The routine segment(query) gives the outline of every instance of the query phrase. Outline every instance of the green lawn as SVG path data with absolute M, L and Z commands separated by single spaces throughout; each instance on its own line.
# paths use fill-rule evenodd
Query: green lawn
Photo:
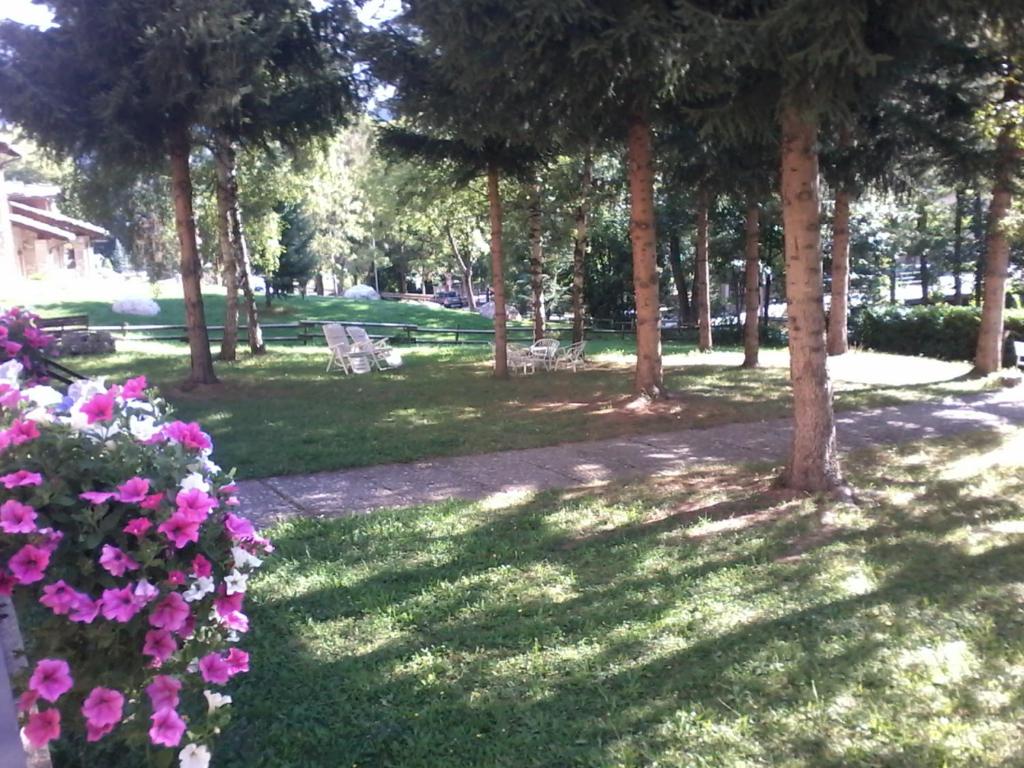
M 329 521 L 283 523 L 272 533 L 279 549 L 251 590 L 253 672 L 236 688 L 234 719 L 215 755 L 218 766 L 243 768 L 326 766 L 462 767 L 828 766 L 1008 766 L 1024 764 L 1024 615 L 1021 611 L 1024 537 L 1024 430 L 1005 434 L 986 433 L 858 454 L 845 464 L 864 499 L 860 508 L 811 498 L 789 498 L 771 488 L 772 469 L 711 468 L 679 478 L 476 503 L 456 503 Z
M 217 366 L 224 384 L 212 390 L 188 393 L 177 389 L 188 363 L 185 344 L 126 343 L 115 357 L 74 358 L 73 365 L 91 373 L 121 379 L 144 372 L 162 388 L 183 418 L 199 420 L 215 437 L 217 461 L 247 477 L 308 472 L 441 456 L 460 455 L 785 416 L 791 411 L 786 352 L 766 351 L 762 370 L 740 370 L 741 354 L 727 351 L 704 356 L 682 345 L 666 345 L 666 381 L 680 397 L 652 407 L 637 407 L 631 397 L 633 348 L 610 342 L 590 344 L 592 364 L 586 371 L 545 373 L 498 382 L 491 376 L 486 347 L 405 347 L 406 366 L 397 371 L 353 377 L 325 373 L 326 351 L 323 347 L 275 347 L 270 355 Z M 977 390 L 985 382 L 959 379 L 969 365 L 869 353 L 853 353 L 834 361 L 838 409 L 849 409 L 903 402 Z

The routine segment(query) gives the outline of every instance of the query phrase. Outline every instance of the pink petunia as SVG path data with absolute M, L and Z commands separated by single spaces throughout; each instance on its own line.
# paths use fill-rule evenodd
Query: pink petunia
M 178 512 L 187 515 L 191 518 L 200 521 L 205 520 L 211 509 L 217 506 L 217 500 L 213 497 L 196 488 L 177 492 L 175 500 Z
M 87 415 L 87 423 L 91 425 L 97 422 L 102 422 L 111 421 L 114 416 L 114 410 L 115 401 L 114 397 L 106 393 L 100 393 L 95 395 L 86 403 L 81 408 L 81 412 Z
M 204 681 L 210 683 L 222 685 L 227 683 L 231 675 L 231 670 L 225 659 L 219 653 L 211 653 L 202 657 L 199 661 L 199 670 Z
M 146 377 L 143 375 L 126 381 L 122 388 L 121 395 L 126 400 L 139 399 L 142 395 L 148 386 Z
M 59 711 L 55 709 L 49 709 L 30 714 L 23 730 L 25 738 L 31 747 L 35 749 L 40 749 L 44 747 L 52 740 L 59 738 L 61 732 Z
M 54 529 L 50 527 L 46 527 L 38 530 L 38 534 L 43 536 L 43 541 L 37 544 L 42 549 L 52 555 L 64 537 L 63 532 Z
M 89 491 L 78 494 L 80 498 L 95 505 L 104 504 L 117 496 L 117 494 L 112 492 Z
M 102 687 L 94 687 L 80 708 L 82 713 L 88 722 L 98 727 L 114 725 L 121 721 L 123 714 L 124 697 L 118 690 Z
M 8 567 L 16 580 L 23 585 L 34 583 L 42 580 L 45 570 L 49 565 L 50 553 L 45 549 L 31 544 L 27 544 L 17 551 L 8 562 Z
M 141 566 L 138 562 L 117 547 L 107 544 L 102 546 L 101 556 L 98 563 L 110 574 L 118 577 L 123 576 L 126 572 L 138 570 Z
M 165 535 L 174 545 L 177 549 L 181 549 L 191 542 L 198 542 L 201 522 L 179 511 L 158 526 L 157 530 Z
M 192 574 L 197 578 L 211 577 L 212 573 L 212 564 L 206 557 L 201 554 L 197 554 L 192 561 Z
M 209 451 L 212 447 L 212 442 L 209 436 L 203 432 L 196 422 L 188 423 L 176 421 L 165 426 L 162 431 L 164 436 L 171 441 L 179 444 L 188 449 L 195 451 Z
M 94 742 L 98 741 L 113 731 L 115 725 L 114 723 L 102 725 L 98 725 L 87 721 L 86 726 L 86 736 L 88 742 Z
M 100 600 L 100 609 L 104 618 L 124 623 L 129 621 L 142 609 L 135 598 L 131 585 L 118 589 L 109 588 L 104 591 Z
M 255 529 L 252 523 L 246 519 L 229 512 L 225 517 L 224 523 L 225 527 L 230 537 L 235 540 L 250 540 L 255 537 L 256 533 Z
M 177 707 L 179 700 L 179 694 L 183 684 L 176 678 L 165 675 L 159 675 L 154 678 L 152 683 L 145 688 L 147 694 L 150 699 L 154 711 Z
M 186 574 L 180 570 L 172 570 L 168 572 L 167 582 L 175 586 L 180 586 L 185 584 L 187 580 Z
M 68 618 L 71 622 L 91 624 L 99 614 L 102 604 L 102 600 L 92 600 L 88 595 L 81 593 L 76 593 Z
M 9 428 L 1 433 L 6 439 L 7 444 L 13 446 L 17 446 L 39 438 L 40 434 L 37 426 L 34 421 L 21 419 L 14 420 Z
M 22 349 L 23 345 L 17 342 L 12 341 L 4 341 L 2 345 L 8 357 L 14 358 Z
M 141 606 L 147 605 L 158 597 L 160 593 L 157 587 L 156 587 L 146 580 L 142 578 L 136 585 L 133 592 L 136 602 Z
M 31 689 L 39 693 L 40 697 L 52 703 L 56 701 L 73 686 L 73 681 L 68 663 L 60 659 L 41 659 L 37 664 L 29 680 L 29 685 Z
M 9 534 L 20 533 L 30 533 L 35 531 L 37 527 L 35 521 L 37 517 L 36 510 L 31 506 L 10 498 L 0 506 L 0 529 Z
M 242 609 L 244 598 L 244 593 L 234 593 L 230 595 L 225 594 L 223 585 L 214 600 L 214 606 L 216 613 L 222 617 L 230 613 L 239 611 Z
M 13 589 L 17 582 L 9 572 L 0 566 L 0 596 L 5 596 L 10 597 L 13 593 Z
M 25 470 L 20 470 L 0 477 L 0 482 L 8 489 L 26 486 L 38 486 L 42 484 L 43 480 L 41 473 L 32 472 Z
M 151 717 L 152 726 L 149 731 L 150 740 L 155 744 L 170 747 L 174 747 L 179 744 L 186 727 L 184 722 L 173 708 L 167 707 L 157 710 Z
M 15 408 L 20 401 L 22 397 L 19 390 L 5 383 L 0 383 L 0 406 L 7 408 Z M 9 446 L 9 438 L 7 442 L 0 441 L 0 449 Z
M 141 508 L 152 511 L 159 508 L 165 498 L 164 493 L 154 493 L 146 496 L 144 500 L 140 504 Z
M 152 526 L 152 521 L 146 518 L 139 518 L 131 519 L 123 528 L 123 532 L 140 539 Z
M 157 667 L 161 665 L 177 651 L 177 644 L 171 632 L 163 629 L 147 630 L 142 653 L 153 658 L 152 665 Z
M 39 698 L 39 693 L 31 689 L 27 689 L 17 698 L 16 707 L 19 712 L 29 712 L 36 704 Z
M 173 632 L 183 627 L 190 613 L 190 609 L 180 594 L 172 593 L 163 599 L 149 615 L 149 624 L 158 629 L 165 629 Z
M 136 476 L 131 478 L 124 483 L 118 486 L 118 500 L 124 503 L 139 503 L 144 501 L 149 492 L 150 484 L 147 479 Z
M 43 596 L 38 600 L 41 604 L 49 608 L 57 615 L 64 615 L 70 612 L 75 603 L 78 593 L 63 580 L 59 580 L 54 583 L 43 587 Z
M 229 675 L 234 676 L 238 674 L 249 672 L 249 655 L 246 651 L 236 648 L 231 648 L 227 656 L 226 661 L 229 671 Z

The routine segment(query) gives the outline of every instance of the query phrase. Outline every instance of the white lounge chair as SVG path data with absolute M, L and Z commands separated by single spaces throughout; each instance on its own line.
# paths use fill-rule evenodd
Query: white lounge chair
M 559 348 L 559 340 L 552 338 L 543 338 L 536 341 L 529 349 L 530 354 L 547 370 L 551 370 L 554 367 Z
M 397 352 L 391 348 L 386 339 L 373 341 L 364 328 L 356 326 L 344 326 L 351 340 L 353 348 L 370 355 L 373 363 L 380 371 L 401 366 L 402 361 Z
M 1016 357 L 1016 365 L 1021 368 L 1024 368 L 1024 341 L 1014 341 L 1013 344 Z
M 560 370 L 571 369 L 574 373 L 579 366 L 583 366 L 585 363 L 584 354 L 586 343 L 585 340 L 573 344 L 559 351 L 556 356 L 554 366 L 555 370 Z
M 372 372 L 373 360 L 372 354 L 353 349 L 345 332 L 344 327 L 338 324 L 328 324 L 322 327 L 329 350 L 330 356 L 326 369 L 329 373 L 334 366 L 340 367 L 345 374 L 353 373 L 359 374 Z

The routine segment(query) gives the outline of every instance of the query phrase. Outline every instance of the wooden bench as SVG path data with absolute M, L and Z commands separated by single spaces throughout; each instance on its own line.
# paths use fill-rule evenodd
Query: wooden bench
M 70 331 L 88 331 L 90 327 L 89 322 L 89 318 L 87 314 L 82 314 L 48 318 L 40 318 L 37 323 L 38 327 L 58 337 L 65 332 Z

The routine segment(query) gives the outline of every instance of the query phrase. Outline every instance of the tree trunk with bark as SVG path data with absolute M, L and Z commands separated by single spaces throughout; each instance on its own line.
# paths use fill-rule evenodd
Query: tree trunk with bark
M 631 216 L 630 224 L 635 302 L 637 359 L 634 388 L 636 394 L 658 399 L 666 394 L 663 381 L 660 318 L 659 278 L 657 264 L 655 218 L 653 185 L 654 177 L 651 128 L 647 118 L 641 114 L 635 114 L 630 117 L 628 132 L 628 168 Z
M 922 304 L 930 304 L 930 282 L 931 282 L 927 236 L 928 213 L 923 203 L 919 208 L 917 225 L 918 239 L 917 243 L 919 266 L 919 277 L 922 294 Z
M 689 288 L 683 268 L 681 258 L 681 244 L 680 237 L 676 234 L 672 234 L 669 241 L 669 262 L 677 294 L 677 320 L 680 328 L 685 325 L 690 315 L 690 303 Z
M 963 201 L 964 193 L 962 189 L 958 187 L 955 192 L 954 231 L 953 263 L 954 283 L 954 304 L 959 305 L 963 304 L 963 281 L 962 277 L 963 269 Z
M 575 212 L 575 234 L 574 238 L 572 295 L 573 313 L 573 344 L 584 341 L 584 295 L 585 261 L 588 244 L 589 207 L 592 183 L 592 156 L 588 153 L 584 159 L 580 182 L 580 195 Z
M 1003 347 L 1004 313 L 1006 300 L 1006 286 L 1009 270 L 1009 244 L 1005 230 L 1005 221 L 1012 205 L 1012 185 L 1020 150 L 1014 144 L 1013 126 L 1007 125 L 1001 129 L 997 142 L 997 165 L 989 213 L 987 232 L 981 321 L 975 359 L 975 373 L 985 375 L 998 371 L 1002 365 Z M 1004 98 L 1008 100 L 1014 95 L 1014 91 L 1007 85 Z
M 495 354 L 494 369 L 495 378 L 508 378 L 507 357 L 507 334 L 502 236 L 502 207 L 499 184 L 499 171 L 493 163 L 488 165 L 487 184 L 490 225 L 490 246 L 494 311 Z
M 317 296 L 325 296 L 325 286 L 323 273 L 318 270 L 314 276 L 314 291 Z
M 983 210 L 983 203 L 980 190 L 975 190 L 972 225 L 972 231 L 976 251 L 975 268 L 974 300 L 976 305 L 980 306 L 982 301 L 983 278 L 985 265 L 985 248 L 983 244 L 985 240 L 985 222 Z
M 710 311 L 709 238 L 709 196 L 707 191 L 701 187 L 698 196 L 695 271 L 695 279 L 697 300 L 698 349 L 703 352 L 712 351 L 712 341 Z
M 782 145 L 781 170 L 791 383 L 793 388 L 794 429 L 791 453 L 784 477 L 786 487 L 812 492 L 836 489 L 843 483 L 837 453 L 831 384 L 827 363 L 825 316 L 823 302 L 823 270 L 820 243 L 818 159 L 816 145 L 818 124 L 791 105 L 785 105 L 782 115 Z
M 828 320 L 827 347 L 829 355 L 842 355 L 848 351 L 848 307 L 849 285 L 849 226 L 851 197 L 847 189 L 840 187 L 836 193 L 833 227 L 833 242 L 831 272 L 831 302 Z
M 468 256 L 463 254 L 456 242 L 449 223 L 445 223 L 445 234 L 453 255 L 460 267 L 463 277 L 463 281 L 466 287 L 466 296 L 471 310 L 476 311 L 476 305 L 473 284 L 473 259 Z M 426 288 L 426 281 L 424 281 L 424 293 Z
M 191 370 L 186 385 L 193 386 L 214 384 L 218 381 L 215 375 L 201 290 L 202 267 L 198 251 L 193 206 L 193 191 L 190 173 L 190 143 L 187 126 L 181 125 L 176 130 L 169 151 L 172 191 L 175 213 L 175 220 L 181 254 L 181 274 L 191 357 Z
M 759 338 L 760 278 L 760 210 L 757 204 L 750 202 L 747 206 L 745 224 L 745 280 L 744 319 L 744 368 L 756 368 L 759 364 Z
M 542 229 L 541 186 L 540 182 L 533 182 L 530 189 L 530 199 L 528 215 L 529 221 L 528 234 L 530 254 L 529 262 L 532 299 L 534 341 L 539 340 L 545 336 L 545 306 L 543 290 L 544 286 Z
M 217 224 L 218 240 L 223 280 L 226 293 L 224 326 L 219 357 L 223 361 L 235 361 L 237 357 L 238 313 L 238 293 L 237 262 L 231 237 L 231 226 L 230 219 L 231 199 L 229 190 L 230 176 L 230 162 L 222 150 L 222 142 L 217 140 L 214 149 L 214 158 L 216 170 L 216 181 L 215 186 L 217 209 Z

